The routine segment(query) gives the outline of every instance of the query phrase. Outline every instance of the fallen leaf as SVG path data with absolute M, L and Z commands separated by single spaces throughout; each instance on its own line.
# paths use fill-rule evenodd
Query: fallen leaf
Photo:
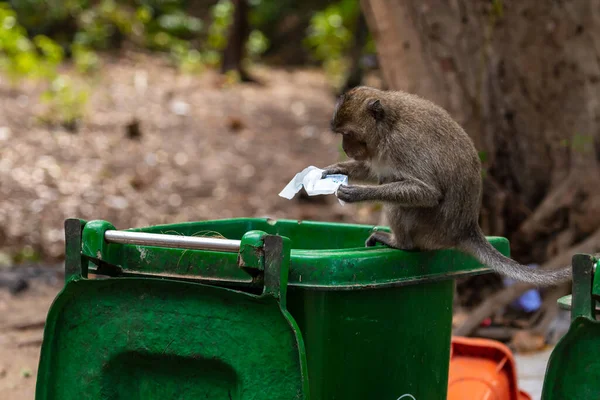
M 229 130 L 233 132 L 237 132 L 243 129 L 244 125 L 241 119 L 237 117 L 230 117 L 227 125 Z

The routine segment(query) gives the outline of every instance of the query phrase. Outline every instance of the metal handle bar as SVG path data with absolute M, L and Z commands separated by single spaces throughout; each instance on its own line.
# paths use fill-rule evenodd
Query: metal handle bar
M 185 236 L 122 231 L 114 230 L 109 230 L 105 232 L 105 241 L 112 243 L 142 245 L 171 248 L 195 249 L 200 250 L 213 250 L 229 252 L 239 252 L 241 240 L 222 239 L 218 238 Z

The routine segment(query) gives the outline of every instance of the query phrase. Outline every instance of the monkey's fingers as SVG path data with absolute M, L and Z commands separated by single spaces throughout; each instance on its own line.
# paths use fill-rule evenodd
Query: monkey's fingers
M 361 201 L 361 187 L 357 186 L 349 185 L 340 185 L 335 195 L 341 200 L 345 202 L 350 203 L 354 202 Z
M 322 179 L 330 175 L 342 174 L 347 175 L 347 172 L 339 168 L 328 168 L 323 171 L 321 178 Z

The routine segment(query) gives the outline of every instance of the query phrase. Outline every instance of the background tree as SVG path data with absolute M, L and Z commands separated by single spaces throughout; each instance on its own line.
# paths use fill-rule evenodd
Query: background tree
M 369 36 L 369 32 L 364 13 L 359 13 L 357 17 L 357 21 L 353 37 L 353 42 L 349 52 L 350 64 L 349 72 L 347 74 L 345 82 L 340 92 L 340 94 L 345 92 L 357 86 L 361 85 L 364 73 L 364 68 L 361 61 L 364 54 L 364 48 L 367 42 Z
M 361 4 L 377 46 L 382 72 L 390 88 L 401 89 L 418 94 L 443 106 L 466 128 L 480 150 L 485 169 L 481 224 L 487 234 L 509 237 L 514 257 L 523 263 L 543 263 L 553 266 L 568 263 L 575 249 L 594 253 L 600 249 L 600 24 L 600 3 L 569 1 L 542 2 L 531 0 L 514 1 L 422 0 L 362 0 Z M 481 306 L 459 333 L 468 333 L 484 318 L 529 287 L 518 285 L 498 294 Z M 548 305 L 563 292 L 555 290 L 549 298 Z
M 232 0 L 234 7 L 233 20 L 229 29 L 227 44 L 223 52 L 221 68 L 221 73 L 226 73 L 230 71 L 234 71 L 238 73 L 243 81 L 251 81 L 250 77 L 243 67 L 242 63 L 245 55 L 245 48 L 250 32 L 249 20 L 248 18 L 249 6 L 247 0 Z

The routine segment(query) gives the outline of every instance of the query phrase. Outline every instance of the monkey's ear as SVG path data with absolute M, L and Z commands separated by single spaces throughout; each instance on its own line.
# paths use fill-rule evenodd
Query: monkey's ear
M 383 119 L 385 115 L 384 109 L 379 99 L 370 99 L 367 104 L 367 108 L 371 115 L 378 121 L 384 120 Z

